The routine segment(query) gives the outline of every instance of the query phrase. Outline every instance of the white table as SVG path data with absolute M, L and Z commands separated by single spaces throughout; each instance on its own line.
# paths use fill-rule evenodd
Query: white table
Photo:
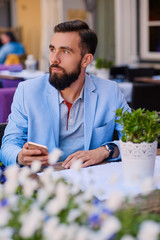
M 132 99 L 132 93 L 133 87 L 133 83 L 129 82 L 121 82 L 119 83 L 118 84 L 118 85 L 121 91 L 124 95 L 124 97 L 128 103 L 131 103 Z
M 19 72 L 13 72 L 6 70 L 2 70 L 4 71 L 0 71 L 0 78 L 5 78 L 6 76 L 6 79 L 12 79 L 13 77 L 13 80 L 17 78 L 17 79 L 19 78 L 23 78 L 24 80 L 38 77 L 44 74 L 44 72 L 42 71 L 37 70 L 33 72 L 27 71 L 28 70 L 23 70 Z
M 129 186 L 125 183 L 123 179 L 122 162 L 112 162 L 112 163 L 94 166 L 92 166 L 85 168 L 81 169 L 80 172 L 77 172 L 72 169 L 70 169 L 62 170 L 58 172 L 54 172 L 54 174 L 57 174 L 65 178 L 69 181 L 73 182 L 73 184 L 80 184 L 82 190 L 84 191 L 88 189 L 89 188 L 93 188 L 93 192 L 96 197 L 101 200 L 105 200 L 112 194 L 118 191 L 119 192 L 125 196 L 126 195 L 131 195 L 133 196 L 138 194 L 142 192 L 142 189 L 140 185 L 136 186 Z M 155 184 L 156 187 L 160 188 L 160 156 L 157 156 L 156 159 L 155 170 L 154 174 Z M 144 184 L 146 183 L 143 183 L 143 192 L 144 190 Z

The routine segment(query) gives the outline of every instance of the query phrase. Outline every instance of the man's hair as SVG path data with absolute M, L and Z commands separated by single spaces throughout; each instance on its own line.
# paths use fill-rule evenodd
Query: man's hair
M 54 31 L 55 33 L 60 32 L 78 32 L 81 40 L 80 45 L 82 57 L 85 53 L 90 53 L 93 55 L 94 55 L 96 48 L 98 40 L 97 37 L 96 33 L 91 29 L 89 27 L 86 23 L 80 20 L 73 20 L 75 21 L 70 21 L 64 22 L 59 24 L 54 27 Z

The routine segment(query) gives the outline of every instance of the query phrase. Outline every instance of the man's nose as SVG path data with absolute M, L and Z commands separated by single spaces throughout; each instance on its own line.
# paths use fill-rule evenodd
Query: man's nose
M 56 64 L 60 64 L 61 60 L 60 61 L 60 57 L 58 53 L 53 53 L 55 54 L 51 54 L 50 57 L 51 63 Z

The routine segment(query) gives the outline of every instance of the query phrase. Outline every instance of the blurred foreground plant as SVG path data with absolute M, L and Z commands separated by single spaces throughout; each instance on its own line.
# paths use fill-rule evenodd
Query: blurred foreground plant
M 131 240 L 135 239 L 140 240 L 156 240 L 160 239 L 160 223 L 159 213 L 145 212 L 139 206 L 144 206 L 144 202 L 136 204 L 129 204 L 125 200 L 122 205 L 122 197 L 113 196 L 105 201 L 100 201 L 94 197 L 90 189 L 84 192 L 80 190 L 79 186 L 69 183 L 56 172 L 53 167 L 45 168 L 42 174 L 37 174 L 40 168 L 39 163 L 35 161 L 31 167 L 20 168 L 17 166 L 11 166 L 6 169 L 5 174 L 7 181 L 0 185 L 0 239 L 7 240 L 65 240 L 114 240 Z M 145 238 L 146 229 L 151 231 L 146 233 L 148 238 Z M 127 234 L 130 238 L 125 238 Z

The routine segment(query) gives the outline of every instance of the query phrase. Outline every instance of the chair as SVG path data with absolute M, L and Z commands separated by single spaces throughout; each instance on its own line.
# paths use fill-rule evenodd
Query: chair
M 159 95 L 160 91 L 160 84 L 150 83 L 133 83 L 132 98 L 131 105 L 130 103 L 131 108 L 135 109 L 140 108 L 144 108 L 149 110 L 152 111 L 154 110 L 158 112 L 160 111 L 160 99 Z
M 0 147 L 1 149 L 2 140 L 4 133 L 4 131 L 7 125 L 7 123 L 0 123 Z
M 134 78 L 139 77 L 152 77 L 154 74 L 154 68 L 129 68 L 127 69 L 126 70 L 126 76 L 129 82 L 133 82 L 134 80 Z
M 21 81 L 23 81 L 23 79 L 13 79 L 15 80 L 9 79 L 2 79 L 0 80 L 1 82 L 1 87 L 4 88 L 14 88 L 12 87 L 16 88 Z
M 110 69 L 110 79 L 125 79 L 126 78 L 126 74 L 128 67 L 127 65 L 122 65 L 124 66 L 112 66 Z
M 10 115 L 11 110 L 11 106 L 13 99 L 13 97 L 16 89 L 15 87 L 13 88 L 0 88 L 0 122 L 2 123 L 6 123 L 8 118 L 9 113 Z
M 1 159 L 0 160 L 0 184 L 4 183 L 6 180 L 6 178 L 4 174 L 2 173 L 4 172 L 6 167 L 2 164 Z M 7 123 L 0 123 L 0 150 L 1 148 L 2 140 L 4 133 L 4 131 L 7 125 Z

